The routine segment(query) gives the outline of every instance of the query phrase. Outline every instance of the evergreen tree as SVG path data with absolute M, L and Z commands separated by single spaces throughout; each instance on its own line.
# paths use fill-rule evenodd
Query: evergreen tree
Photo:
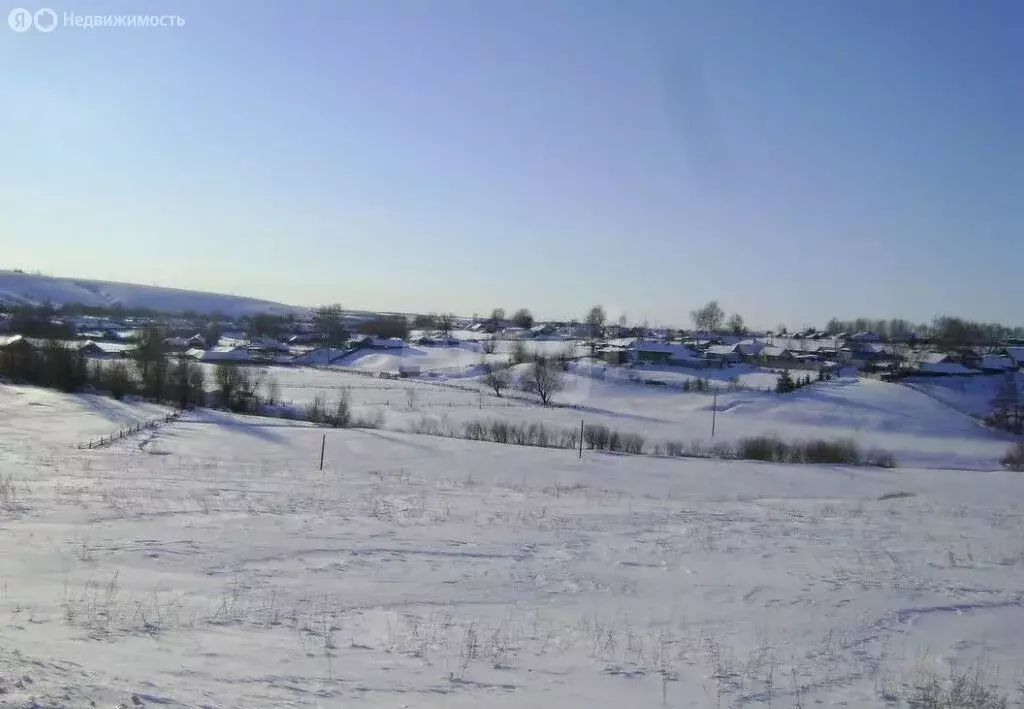
M 777 381 L 776 390 L 777 393 L 788 393 L 793 392 L 796 388 L 795 382 L 788 370 L 783 370 Z

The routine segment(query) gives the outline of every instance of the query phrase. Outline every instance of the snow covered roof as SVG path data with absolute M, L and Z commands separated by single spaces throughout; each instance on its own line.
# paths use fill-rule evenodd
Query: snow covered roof
M 776 346 L 764 346 L 761 351 L 761 355 L 768 357 L 781 357 L 789 353 L 789 350 L 785 348 Z
M 246 349 L 239 347 L 218 347 L 208 350 L 195 348 L 187 350 L 185 355 L 189 357 L 203 361 L 251 361 L 250 353 Z
M 919 354 L 916 359 L 917 362 L 923 365 L 932 365 L 948 363 L 950 359 L 950 355 L 947 353 L 933 352 L 925 352 Z
M 882 338 L 875 333 L 868 331 L 861 331 L 852 335 L 849 339 L 856 341 L 878 341 Z
M 736 355 L 735 345 L 711 345 L 705 351 L 705 353 L 710 355 L 721 356 Z
M 668 354 L 672 359 L 683 360 L 687 360 L 696 359 L 696 353 L 688 347 L 684 345 L 639 340 L 635 340 L 629 348 L 639 352 L 664 353 Z
M 761 353 L 767 346 L 767 344 L 758 340 L 747 339 L 739 342 L 734 345 L 734 350 L 746 356 L 755 356 Z
M 372 347 L 388 349 L 400 349 L 405 347 L 405 342 L 401 338 L 393 337 L 391 338 L 373 338 L 370 343 Z
M 957 375 L 964 374 L 977 374 L 977 370 L 970 369 L 959 363 L 949 362 L 922 362 L 918 368 L 920 372 L 931 374 Z

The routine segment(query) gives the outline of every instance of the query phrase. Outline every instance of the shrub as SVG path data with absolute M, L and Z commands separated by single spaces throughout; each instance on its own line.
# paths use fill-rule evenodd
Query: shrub
M 870 449 L 865 458 L 865 463 L 870 466 L 885 468 L 895 468 L 899 465 L 894 455 L 886 451 L 879 449 Z
M 664 448 L 666 456 L 681 457 L 684 455 L 684 446 L 682 442 L 678 441 L 666 441 Z
M 237 413 L 258 413 L 260 406 L 258 390 L 261 383 L 258 377 L 254 376 L 251 371 L 233 363 L 221 363 L 216 366 L 214 380 L 220 406 Z
M 508 423 L 500 420 L 495 420 L 490 423 L 490 436 L 492 441 L 498 443 L 508 443 L 510 436 L 510 427 Z
M 105 366 L 102 362 L 96 361 L 91 374 L 92 384 L 97 390 L 108 392 L 111 397 L 118 400 L 122 400 L 129 395 L 138 393 L 138 386 L 133 377 L 130 369 L 124 361 L 114 361 Z
M 375 429 L 378 429 L 382 427 L 384 422 L 384 411 L 377 411 L 376 413 L 365 417 L 358 417 L 352 420 L 350 424 L 352 428 Z
M 793 462 L 799 462 L 825 464 L 842 464 L 857 465 L 861 463 L 863 459 L 862 453 L 856 443 L 850 440 L 836 440 L 832 441 L 820 440 L 811 440 L 795 446 L 793 450 Z
M 791 447 L 775 437 L 762 436 L 741 439 L 737 445 L 737 454 L 740 459 L 755 460 L 767 462 L 788 462 L 791 458 Z
M 465 439 L 477 441 L 483 441 L 487 440 L 487 426 L 483 423 L 479 421 L 472 421 L 465 424 L 463 436 Z
M 710 379 L 704 377 L 691 380 L 686 380 L 682 383 L 681 387 L 684 392 L 705 393 L 709 393 L 711 389 Z
M 528 440 L 530 440 L 531 444 L 540 447 L 550 447 L 550 443 L 552 437 L 546 426 L 542 424 L 532 423 L 529 428 Z
M 619 452 L 622 448 L 621 434 L 616 430 L 611 430 L 609 435 L 607 449 L 608 451 Z
M 986 669 L 980 665 L 976 667 L 960 670 L 951 665 L 948 679 L 942 680 L 934 674 L 923 672 L 914 680 L 911 693 L 907 700 L 908 706 L 920 709 L 1005 709 L 1009 706 L 1007 697 L 1000 692 L 997 683 L 988 677 Z
M 497 349 L 497 342 L 494 338 L 489 338 L 481 341 L 481 352 L 484 354 L 494 354 Z
M 716 442 L 703 457 L 711 457 L 725 459 L 731 459 L 737 457 L 736 452 L 732 445 L 727 442 Z
M 623 434 L 621 437 L 622 450 L 627 453 L 634 454 L 644 454 L 645 439 L 641 435 L 635 434 Z
M 604 425 L 586 425 L 584 431 L 584 442 L 588 449 L 606 450 L 608 447 L 610 436 L 610 430 Z
M 1003 466 L 1014 471 L 1024 471 L 1024 441 L 1020 441 L 1010 448 L 1000 461 Z
M 411 433 L 437 436 L 441 434 L 441 422 L 436 418 L 424 415 L 407 426 L 407 430 Z
M 533 356 L 528 350 L 524 342 L 520 340 L 518 340 L 513 343 L 510 354 L 512 363 L 515 364 L 522 364 L 532 361 Z
M 329 418 L 329 422 L 332 426 L 340 428 L 345 428 L 350 426 L 353 418 L 350 393 L 347 389 L 341 389 L 341 395 L 332 414 Z
M 313 423 L 322 423 L 325 419 L 325 406 L 323 400 L 318 396 L 316 396 L 313 401 L 306 405 L 306 416 L 307 420 Z
M 527 426 L 520 424 L 512 424 L 509 428 L 509 440 L 515 445 L 530 445 L 530 434 L 529 429 Z
M 558 442 L 558 447 L 569 449 L 576 449 L 580 443 L 580 438 L 579 433 L 574 429 L 569 430 L 562 430 L 559 435 Z

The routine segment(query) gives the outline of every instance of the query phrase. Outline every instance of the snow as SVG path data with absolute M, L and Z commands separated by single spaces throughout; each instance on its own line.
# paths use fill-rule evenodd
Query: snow
M 986 355 L 980 360 L 979 369 L 990 371 L 1004 371 L 1012 370 L 1017 368 L 1015 361 L 1008 356 Z
M 918 366 L 918 370 L 922 373 L 951 376 L 962 375 L 968 375 L 979 374 L 978 370 L 971 369 L 958 362 L 923 362 Z
M 0 270 L 0 302 L 11 304 L 77 304 L 101 307 L 147 308 L 168 313 L 180 313 L 190 310 L 200 313 L 219 313 L 231 317 L 238 317 L 260 313 L 285 314 L 304 314 L 307 309 L 246 297 L 143 285 L 27 274 Z
M 746 365 L 696 370 L 670 366 L 625 368 L 602 366 L 586 361 L 571 367 L 552 407 L 540 407 L 535 397 L 509 389 L 499 398 L 482 383 L 478 354 L 471 354 L 463 368 L 429 369 L 439 364 L 427 355 L 402 359 L 386 353 L 367 351 L 359 361 L 363 368 L 268 367 L 265 374 L 277 381 L 279 401 L 301 409 L 318 397 L 331 404 L 348 388 L 357 416 L 383 415 L 385 428 L 404 432 L 426 417 L 459 428 L 469 421 L 499 418 L 523 423 L 542 422 L 557 428 L 578 428 L 581 419 L 645 437 L 649 447 L 669 441 L 711 443 L 711 420 L 714 413 L 716 441 L 733 441 L 755 435 L 777 435 L 785 440 L 851 438 L 865 449 L 876 447 L 892 452 L 904 467 L 996 470 L 1011 440 L 1007 435 L 985 429 L 969 414 L 914 386 L 847 377 L 812 384 L 788 395 L 775 394 L 778 373 Z M 400 366 L 411 366 L 422 361 L 421 376 L 407 379 L 377 379 L 380 372 L 397 373 Z M 712 393 L 683 392 L 683 383 L 708 377 Z M 513 368 L 518 379 L 526 366 Z M 646 381 L 662 381 L 665 385 L 653 386 Z M 503 355 L 490 355 L 497 362 Z
M 990 412 L 996 393 L 1005 381 L 1005 374 L 999 375 L 947 378 L 909 378 L 904 380 L 904 384 L 930 396 L 948 406 L 969 415 L 980 419 Z M 1016 376 L 1019 390 L 1024 391 L 1024 372 L 1016 372 Z
M 5 706 L 146 706 L 589 707 L 850 706 L 907 706 L 908 685 L 921 668 L 944 674 L 946 662 L 986 663 L 1006 692 L 1012 691 L 1024 662 L 1022 568 L 1024 477 L 1011 473 L 768 465 L 552 451 L 378 431 L 321 429 L 298 423 L 202 411 L 100 450 L 77 450 L 71 443 L 124 422 L 152 417 L 154 407 L 3 385 L 0 389 L 0 459 L 7 484 L 0 499 L 0 548 L 6 573 L 0 603 L 0 664 Z M 847 380 L 784 398 L 731 399 L 719 422 L 749 408 L 807 429 L 831 411 L 833 426 L 892 426 L 926 450 L 933 436 L 971 438 L 953 422 L 966 418 L 910 388 L 870 381 Z M 707 398 L 649 393 L 643 387 L 575 378 L 590 406 L 618 404 L 623 421 L 640 407 L 650 419 L 670 419 Z M 308 370 L 306 375 L 356 380 L 351 373 Z M 326 436 L 324 471 L 318 470 L 322 436 Z

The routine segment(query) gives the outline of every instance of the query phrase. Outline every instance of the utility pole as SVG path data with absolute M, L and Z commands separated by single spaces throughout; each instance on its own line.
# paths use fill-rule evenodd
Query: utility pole
M 715 436 L 716 419 L 717 409 L 717 393 L 715 393 L 713 400 L 713 411 L 712 426 L 711 437 L 714 438 Z

